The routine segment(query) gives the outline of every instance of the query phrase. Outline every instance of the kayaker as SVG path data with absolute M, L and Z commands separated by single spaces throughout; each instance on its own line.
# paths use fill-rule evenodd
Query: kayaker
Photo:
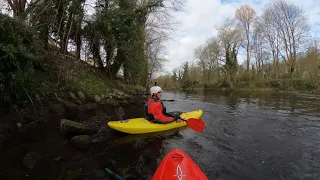
M 145 104 L 145 110 L 146 118 L 150 121 L 163 124 L 169 123 L 174 121 L 178 122 L 182 122 L 184 120 L 181 120 L 179 115 L 175 116 L 171 115 L 166 112 L 166 108 L 163 104 L 163 103 L 159 101 L 161 99 L 162 95 L 162 91 L 161 87 L 158 86 L 154 86 L 150 88 L 150 92 L 151 96 Z

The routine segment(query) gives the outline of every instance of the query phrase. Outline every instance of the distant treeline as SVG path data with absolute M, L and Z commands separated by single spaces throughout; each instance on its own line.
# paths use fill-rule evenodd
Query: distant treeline
M 313 90 L 319 88 L 320 72 L 320 42 L 318 38 L 314 36 L 315 32 L 310 30 L 307 17 L 304 11 L 299 7 L 293 3 L 282 0 L 277 0 L 269 3 L 264 7 L 263 12 L 261 16 L 257 16 L 255 10 L 248 5 L 244 5 L 237 9 L 234 18 L 228 19 L 217 29 L 217 35 L 208 39 L 205 43 L 194 50 L 194 55 L 195 61 L 186 61 L 181 67 L 166 75 L 158 77 L 156 81 L 165 87 L 172 88 L 188 88 L 199 87 L 210 88 L 214 87 L 237 88 L 268 88 L 288 90 Z M 244 52 L 245 56 L 245 62 L 241 66 L 238 62 L 239 52 Z

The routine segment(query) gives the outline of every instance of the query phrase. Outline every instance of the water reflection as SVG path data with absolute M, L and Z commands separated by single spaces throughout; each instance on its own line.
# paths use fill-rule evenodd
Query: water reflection
M 127 175 L 129 174 L 133 175 L 137 179 L 151 179 L 154 172 L 161 160 L 161 157 L 165 152 L 164 146 L 165 147 L 168 139 L 181 139 L 182 137 L 181 133 L 187 129 L 188 128 L 184 127 L 167 131 L 152 133 L 144 134 L 130 135 L 119 133 L 114 134 L 113 137 L 114 141 L 112 142 L 113 146 L 112 149 L 108 149 L 108 153 L 105 153 L 97 156 L 97 159 L 111 159 L 115 162 L 113 166 L 120 170 L 121 174 Z M 104 163 L 105 167 L 109 164 Z

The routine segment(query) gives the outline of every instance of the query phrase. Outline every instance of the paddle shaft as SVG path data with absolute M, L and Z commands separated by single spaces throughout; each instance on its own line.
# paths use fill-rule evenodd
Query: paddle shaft
M 172 99 L 170 100 L 160 100 L 160 102 L 172 102 L 176 101 Z M 148 101 L 142 101 L 142 103 L 146 103 Z
M 107 168 L 105 168 L 106 171 L 113 176 L 119 180 L 124 180 L 124 178 L 123 178 L 117 174 L 116 174 L 109 169 Z

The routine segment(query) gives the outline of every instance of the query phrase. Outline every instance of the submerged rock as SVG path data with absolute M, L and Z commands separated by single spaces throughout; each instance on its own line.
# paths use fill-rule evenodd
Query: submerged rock
M 93 135 L 92 140 L 93 143 L 101 142 L 106 141 L 109 137 L 109 132 L 104 130 L 102 130 L 97 133 Z
M 84 175 L 82 171 L 82 169 L 79 169 L 75 170 L 71 170 L 67 171 L 64 179 L 67 180 L 79 180 L 77 179 L 81 180 L 84 179 Z
M 61 132 L 65 133 L 66 134 L 72 134 L 76 135 L 83 134 L 93 134 L 98 132 L 98 129 L 93 126 L 90 126 L 86 124 L 82 123 L 80 123 L 65 119 L 61 119 L 60 126 Z
M 39 159 L 39 155 L 37 153 L 33 152 L 29 153 L 23 158 L 23 163 L 26 168 L 30 169 L 34 168 L 37 163 L 38 159 Z
M 91 137 L 87 135 L 77 135 L 79 136 L 75 136 L 70 139 L 71 144 L 76 147 L 78 148 L 85 149 L 89 148 L 92 142 L 91 139 Z

